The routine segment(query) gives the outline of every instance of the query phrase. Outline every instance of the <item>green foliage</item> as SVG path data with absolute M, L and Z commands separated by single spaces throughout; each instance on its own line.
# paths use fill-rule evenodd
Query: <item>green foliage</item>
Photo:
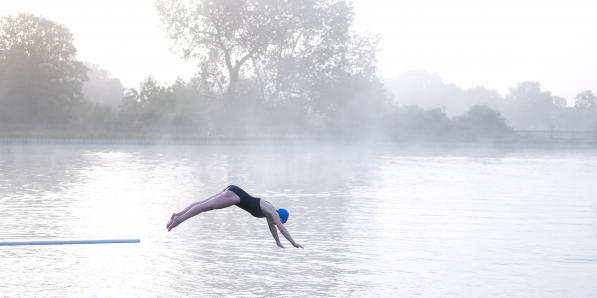
M 575 100 L 575 106 L 569 110 L 567 114 L 565 120 L 568 120 L 569 126 L 574 130 L 580 130 L 584 131 L 591 130 L 597 133 L 597 93 L 588 90 L 580 93 L 576 96 Z
M 124 88 L 120 80 L 111 76 L 109 72 L 96 65 L 89 63 L 85 63 L 88 70 L 87 75 L 88 79 L 84 84 L 82 90 L 85 99 L 101 106 L 116 110 L 120 104 L 124 93 Z
M 589 110 L 593 109 L 593 110 L 597 109 L 597 94 L 594 93 L 589 90 L 579 93 L 576 97 L 575 107 L 582 109 L 589 109 Z
M 496 139 L 507 136 L 512 132 L 512 128 L 508 127 L 504 119 L 500 114 L 500 113 L 484 105 L 476 105 L 471 107 L 465 115 L 454 118 L 455 131 L 460 137 L 472 139 Z
M 204 0 L 193 1 L 177 0 L 157 0 L 156 6 L 168 33 L 182 57 L 195 60 L 199 65 L 199 76 L 218 93 L 226 90 L 228 99 L 235 98 L 240 80 L 251 80 L 264 100 L 276 100 L 282 98 L 308 98 L 311 87 L 322 81 L 334 81 L 341 77 L 352 75 L 373 78 L 375 71 L 376 40 L 354 33 L 352 29 L 353 9 L 347 1 L 331 0 L 298 0 L 294 1 L 280 0 L 226 0 L 222 1 Z
M 553 95 L 548 91 L 542 91 L 539 83 L 535 82 L 521 82 L 515 87 L 510 89 L 509 94 L 505 97 L 506 103 L 504 112 L 507 116 L 508 122 L 514 127 L 521 130 L 546 130 L 563 129 L 562 124 L 557 120 L 562 118 L 562 114 L 566 105 L 564 99 Z
M 440 140 L 449 138 L 452 128 L 452 122 L 442 109 L 437 108 L 426 110 L 417 106 L 408 106 L 404 107 L 396 107 L 386 116 L 384 128 L 387 133 L 393 138 L 400 141 L 413 140 Z
M 43 134 L 98 136 L 164 136 L 228 138 L 307 136 L 329 137 L 357 141 L 372 137 L 402 141 L 425 140 L 491 140 L 509 137 L 513 129 L 554 130 L 560 129 L 597 130 L 597 95 L 590 91 L 579 93 L 574 107 L 567 107 L 564 100 L 542 89 L 537 82 L 521 82 L 505 96 L 482 87 L 463 90 L 452 84 L 444 84 L 440 77 L 423 72 L 414 72 L 390 84 L 390 90 L 396 92 L 396 99 L 389 96 L 376 74 L 377 41 L 371 37 L 357 34 L 352 30 L 353 11 L 349 1 L 333 0 L 158 0 L 155 5 L 176 48 L 183 57 L 198 62 L 198 74 L 188 82 L 178 80 L 172 84 L 161 84 L 149 76 L 135 89 L 124 90 L 119 81 L 97 66 L 91 65 L 89 70 L 75 58 L 76 51 L 69 30 L 53 22 L 27 14 L 0 18 L 0 133 L 12 135 Z M 83 86 L 88 71 L 90 80 Z
M 346 75 L 348 76 L 338 78 L 333 81 L 322 81 L 314 85 L 311 92 L 311 110 L 313 114 L 321 116 L 322 121 L 319 125 L 319 130 L 332 135 L 352 138 L 356 137 L 371 136 L 380 136 L 382 129 L 383 115 L 392 108 L 389 96 L 387 95 L 383 86 L 377 79 L 373 78 Z
M 68 29 L 54 22 L 28 14 L 20 14 L 15 17 L 4 17 L 0 19 L 0 121 L 5 129 L 36 129 L 44 131 L 59 127 L 64 129 L 73 120 L 76 112 L 75 108 L 82 99 L 81 87 L 86 78 L 86 69 L 84 65 L 75 59 L 76 51 L 72 41 L 72 35 Z
M 214 101 L 198 90 L 194 82 L 186 83 L 180 80 L 169 86 L 160 84 L 152 78 L 149 77 L 140 84 L 139 89 L 130 89 L 126 90 L 117 118 L 120 126 L 125 133 L 146 135 L 151 134 L 201 136 L 209 135 L 214 127 L 206 122 L 206 118 L 217 122 L 219 108 L 209 103 Z

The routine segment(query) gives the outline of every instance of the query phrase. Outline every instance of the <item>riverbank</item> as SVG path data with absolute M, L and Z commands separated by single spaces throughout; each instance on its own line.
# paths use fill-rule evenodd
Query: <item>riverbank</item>
M 466 137 L 436 137 L 416 136 L 404 137 L 399 139 L 379 136 L 365 138 L 361 137 L 352 138 L 345 136 L 341 137 L 337 136 L 258 136 L 236 137 L 213 136 L 207 137 L 171 135 L 164 134 L 140 135 L 118 135 L 114 136 L 104 135 L 100 136 L 64 135 L 0 135 L 0 144 L 17 144 L 21 143 L 32 144 L 144 144 L 148 145 L 171 144 L 251 144 L 256 143 L 279 144 L 373 144 L 398 145 L 446 145 L 444 146 L 467 144 L 522 145 L 568 145 L 597 146 L 597 133 L 589 131 L 514 131 L 512 134 L 498 138 Z

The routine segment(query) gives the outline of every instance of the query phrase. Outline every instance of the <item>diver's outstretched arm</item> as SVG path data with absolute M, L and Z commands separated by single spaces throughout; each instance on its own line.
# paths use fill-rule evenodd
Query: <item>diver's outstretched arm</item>
M 269 228 L 273 238 L 275 239 L 277 246 L 279 246 L 281 248 L 285 248 L 281 243 L 278 236 L 277 229 L 273 221 L 268 217 L 267 219 L 268 225 Z
M 294 241 L 287 229 L 285 228 L 276 212 L 271 218 L 274 223 L 287 240 L 295 247 L 298 248 L 302 248 L 304 247 Z

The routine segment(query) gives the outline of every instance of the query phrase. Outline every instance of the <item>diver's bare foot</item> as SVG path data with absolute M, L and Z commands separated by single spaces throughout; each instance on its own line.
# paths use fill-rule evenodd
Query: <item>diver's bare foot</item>
M 175 216 L 177 216 L 177 214 L 175 213 L 173 213 L 170 218 L 166 226 L 168 230 L 169 228 L 169 227 L 172 223 Z
M 172 219 L 172 221 L 168 227 L 168 231 L 169 231 L 179 225 L 181 223 L 178 220 L 177 216 L 174 216 Z

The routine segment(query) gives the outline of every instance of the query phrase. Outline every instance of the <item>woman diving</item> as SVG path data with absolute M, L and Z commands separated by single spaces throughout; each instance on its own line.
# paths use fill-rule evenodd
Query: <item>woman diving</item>
M 296 248 L 304 248 L 296 242 L 295 242 L 284 225 L 288 219 L 289 214 L 287 210 L 282 208 L 277 209 L 269 202 L 250 195 L 239 187 L 234 185 L 230 185 L 221 192 L 204 200 L 194 202 L 183 210 L 177 213 L 173 213 L 167 225 L 168 232 L 188 219 L 201 213 L 216 209 L 221 209 L 235 205 L 245 210 L 255 217 L 260 218 L 266 218 L 270 231 L 278 246 L 284 248 L 278 236 L 277 229 L 279 229 L 286 239 Z

